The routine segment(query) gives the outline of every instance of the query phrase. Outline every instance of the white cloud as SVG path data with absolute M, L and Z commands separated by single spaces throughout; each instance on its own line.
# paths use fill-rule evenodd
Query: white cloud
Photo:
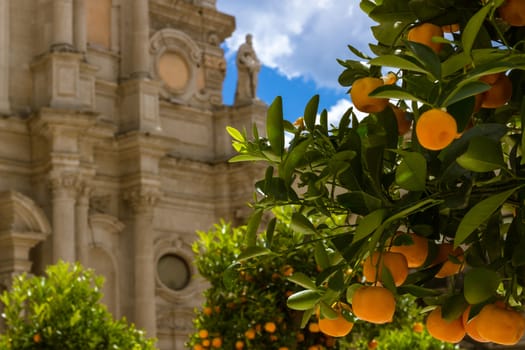
M 254 46 L 259 57 L 263 64 L 271 68 L 275 68 L 282 74 L 289 78 L 298 77 L 314 81 L 318 87 L 338 88 L 337 78 L 343 68 L 336 62 L 336 58 L 354 58 L 347 48 L 348 43 L 364 51 L 368 51 L 368 43 L 373 41 L 370 28 L 373 23 L 359 8 L 359 1 L 337 0 L 322 0 L 307 2 L 300 0 L 266 0 L 262 1 L 250 0 L 218 0 L 218 10 L 235 16 L 237 27 L 233 36 L 226 41 L 227 55 L 233 55 L 243 42 L 247 33 L 253 34 Z
M 338 126 L 340 120 L 343 115 L 349 108 L 353 106 L 352 102 L 348 99 L 340 99 L 333 105 L 327 109 L 328 115 L 328 125 Z M 362 120 L 365 117 L 369 114 L 361 112 L 354 107 L 353 111 L 356 115 L 358 120 Z

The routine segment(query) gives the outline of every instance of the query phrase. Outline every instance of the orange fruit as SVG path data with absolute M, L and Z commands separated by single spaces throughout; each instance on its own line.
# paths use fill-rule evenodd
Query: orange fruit
M 411 238 L 413 243 L 409 245 L 391 245 L 390 252 L 400 253 L 404 255 L 407 261 L 409 268 L 417 268 L 422 266 L 426 260 L 429 252 L 428 240 L 423 237 L 411 232 L 410 233 L 398 232 L 394 238 L 400 235 L 407 235 Z
M 296 339 L 298 343 L 303 342 L 305 339 L 305 337 L 303 333 L 300 332 L 296 334 Z
M 314 322 L 310 322 L 308 326 L 308 330 L 312 333 L 318 333 L 320 332 L 320 328 L 318 323 Z
M 211 343 L 212 342 L 208 339 L 204 339 L 201 344 L 205 347 L 209 347 Z
M 483 76 L 479 79 L 480 81 L 490 85 L 493 85 L 500 77 L 503 73 L 491 73 L 493 74 L 488 74 Z
M 193 350 L 202 350 L 205 348 L 200 344 L 196 344 L 193 346 Z
M 276 330 L 276 326 L 274 322 L 266 322 L 264 326 L 264 330 L 269 333 L 274 333 Z
M 385 251 L 386 252 L 375 252 L 363 261 L 363 274 L 367 282 L 375 283 L 378 276 L 381 281 L 382 272 L 382 268 L 385 267 L 389 270 L 396 286 L 400 286 L 404 282 L 408 275 L 408 266 L 407 259 L 402 254 L 398 253 Z
M 383 98 L 379 98 L 368 96 L 372 91 L 384 84 L 382 79 L 373 77 L 366 77 L 355 80 L 352 86 L 352 88 L 350 93 L 351 99 L 354 105 L 359 111 L 367 113 L 377 113 L 383 111 L 387 107 L 388 103 L 388 99 Z
M 391 85 L 396 83 L 397 81 L 397 75 L 392 72 L 390 72 L 386 75 L 381 77 L 382 80 L 385 85 Z
M 460 246 L 454 249 L 452 243 L 444 243 L 439 245 L 438 249 L 438 253 L 436 259 L 434 260 L 435 264 L 443 263 L 441 269 L 436 273 L 435 278 L 444 278 L 459 273 L 463 267 L 462 263 L 458 264 L 450 259 L 450 255 L 454 257 L 461 262 L 464 260 L 463 250 Z
M 442 31 L 445 33 L 452 33 L 457 32 L 461 29 L 460 28 L 459 24 L 455 23 L 456 24 L 452 24 L 441 26 Z
M 289 350 L 289 348 L 287 347 L 279 347 L 278 350 Z
M 439 109 L 431 109 L 421 114 L 416 123 L 416 133 L 419 143 L 425 148 L 431 150 L 440 150 L 448 146 L 455 138 L 457 134 L 457 124 L 455 119 L 448 113 Z
M 432 39 L 434 37 L 443 37 L 443 31 L 441 27 L 430 23 L 423 23 L 410 29 L 408 33 L 408 40 L 411 41 L 423 44 L 430 47 L 434 52 L 438 53 L 441 51 L 442 45 L 441 43 L 433 42 Z
M 202 329 L 198 331 L 199 338 L 203 339 L 208 338 L 209 333 L 208 332 L 206 329 Z
M 216 337 L 212 339 L 212 344 L 211 342 L 212 347 L 216 348 L 220 348 L 222 345 L 222 338 L 220 337 Z
M 204 307 L 203 309 L 203 313 L 208 316 L 210 316 L 211 315 L 213 311 L 211 307 Z
M 248 329 L 245 333 L 245 337 L 250 340 L 251 340 L 255 339 L 256 333 L 256 331 L 252 328 Z
M 281 270 L 282 271 L 282 275 L 287 277 L 291 276 L 294 272 L 294 268 L 290 265 L 284 265 Z
M 346 319 L 342 314 L 343 309 L 350 311 L 350 306 L 344 303 L 340 302 L 332 306 L 338 315 L 336 319 L 321 318 L 320 316 L 318 322 L 320 331 L 326 335 L 334 337 L 342 337 L 347 335 L 352 329 L 354 324 Z
M 33 342 L 36 343 L 40 343 L 42 340 L 42 338 L 40 334 L 38 333 L 37 333 L 33 335 Z
M 237 340 L 235 343 L 235 349 L 238 350 L 242 350 L 244 347 L 244 342 L 240 340 Z
M 431 311 L 427 318 L 426 323 L 426 327 L 429 333 L 435 338 L 446 342 L 453 343 L 457 343 L 461 341 L 465 335 L 465 331 L 463 327 L 462 317 L 451 321 L 448 321 L 442 318 L 441 307 L 438 307 Z
M 398 129 L 398 134 L 401 136 L 405 134 L 410 130 L 412 122 L 406 118 L 406 112 L 400 108 L 391 104 L 390 105 L 396 118 L 397 125 Z
M 492 342 L 503 345 L 513 345 L 519 342 L 525 331 L 525 320 L 524 316 L 514 310 L 508 308 L 504 305 L 498 304 L 486 304 L 481 310 L 477 316 L 477 324 L 476 328 L 480 336 L 485 339 Z
M 507 0 L 497 9 L 500 17 L 507 23 L 512 26 L 518 27 L 525 26 L 525 1 L 521 0 Z
M 414 332 L 419 333 L 423 332 L 424 328 L 424 326 L 421 322 L 417 322 L 415 323 L 414 323 L 412 328 Z
M 492 84 L 490 89 L 482 94 L 482 99 L 481 106 L 484 108 L 496 108 L 500 107 L 504 105 L 511 99 L 512 95 L 512 83 L 509 77 L 504 74 L 500 74 L 496 81 Z
M 355 316 L 365 321 L 377 324 L 387 323 L 392 321 L 395 310 L 396 302 L 394 296 L 391 291 L 383 287 L 375 286 L 362 286 L 355 291 L 352 300 L 352 309 Z
M 468 306 L 466 310 L 463 312 L 462 319 L 463 326 L 465 330 L 467 335 L 468 335 L 474 340 L 478 342 L 488 342 L 488 340 L 480 336 L 478 331 L 477 330 L 478 319 L 477 315 L 472 318 L 469 321 L 469 314 L 472 306 Z

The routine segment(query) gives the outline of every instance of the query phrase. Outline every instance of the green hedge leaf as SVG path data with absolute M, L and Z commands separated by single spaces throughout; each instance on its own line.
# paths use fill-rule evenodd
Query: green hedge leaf
M 485 301 L 494 295 L 500 282 L 500 278 L 497 272 L 487 268 L 479 267 L 481 268 L 474 268 L 466 272 L 464 279 L 464 297 L 469 304 L 477 304 Z
M 307 310 L 313 308 L 321 299 L 321 294 L 314 290 L 305 290 L 294 293 L 287 300 L 287 306 L 292 309 L 301 311 L 302 310 Z
M 266 123 L 267 135 L 272 151 L 278 156 L 281 157 L 284 151 L 284 130 L 283 119 L 282 100 L 282 96 L 277 96 L 269 107 L 267 113 L 267 119 Z
M 466 169 L 477 172 L 486 172 L 495 170 L 506 166 L 504 162 L 503 153 L 500 142 L 483 136 L 471 138 L 467 151 L 459 157 L 457 159 L 458 164 Z

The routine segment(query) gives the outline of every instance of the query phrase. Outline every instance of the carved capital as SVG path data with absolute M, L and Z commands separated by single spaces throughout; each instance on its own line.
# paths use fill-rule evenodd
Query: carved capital
M 49 180 L 50 187 L 52 192 L 54 196 L 62 196 L 75 197 L 79 180 L 78 174 L 68 173 L 62 173 L 60 174 L 52 175 Z
M 160 190 L 156 188 L 144 188 L 136 188 L 130 189 L 125 191 L 123 195 L 123 200 L 129 204 L 135 213 L 152 213 L 154 207 L 160 198 L 161 194 Z

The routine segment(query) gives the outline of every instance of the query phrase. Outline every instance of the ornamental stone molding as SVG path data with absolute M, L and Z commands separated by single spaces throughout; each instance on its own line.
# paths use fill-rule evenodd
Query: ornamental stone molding
M 122 196 L 123 200 L 129 204 L 132 209 L 134 213 L 152 214 L 154 207 L 161 197 L 161 191 L 156 188 L 147 188 L 140 187 L 136 188 L 125 190 Z
M 162 98 L 184 101 L 188 101 L 197 91 L 197 84 L 198 70 L 202 63 L 202 52 L 198 45 L 184 32 L 171 28 L 165 28 L 155 33 L 150 40 L 150 52 L 153 56 L 151 73 L 155 79 L 163 82 L 161 93 Z M 169 68 L 176 66 L 177 69 Z

